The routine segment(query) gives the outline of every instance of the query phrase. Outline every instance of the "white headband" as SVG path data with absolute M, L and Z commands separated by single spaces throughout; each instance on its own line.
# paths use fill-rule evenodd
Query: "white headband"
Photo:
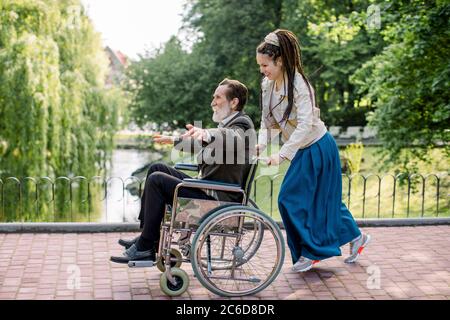
M 264 39 L 265 42 L 276 46 L 279 47 L 279 41 L 277 35 L 273 32 L 272 32 L 268 34 Z

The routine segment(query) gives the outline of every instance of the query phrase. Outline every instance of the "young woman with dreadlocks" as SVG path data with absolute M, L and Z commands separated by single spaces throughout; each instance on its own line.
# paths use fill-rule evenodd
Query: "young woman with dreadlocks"
M 300 46 L 296 36 L 288 30 L 279 29 L 268 34 L 257 48 L 256 59 L 263 77 L 261 84 L 261 99 L 262 119 L 257 148 L 260 154 L 271 140 L 280 134 L 284 143 L 278 154 L 271 155 L 267 161 L 267 165 L 277 165 L 286 159 L 291 162 L 281 186 L 278 200 L 279 210 L 286 230 L 287 238 L 293 261 L 293 271 L 300 272 L 306 271 L 321 260 L 341 255 L 340 247 L 350 242 L 350 256 L 344 260 L 347 264 L 355 262 L 364 248 L 370 241 L 370 235 L 362 234 L 348 209 L 342 201 L 342 183 L 340 159 L 337 144 L 321 119 L 313 88 L 306 76 L 302 66 Z

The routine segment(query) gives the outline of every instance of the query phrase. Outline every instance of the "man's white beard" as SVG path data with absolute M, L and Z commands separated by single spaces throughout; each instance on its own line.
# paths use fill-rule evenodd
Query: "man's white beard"
M 227 104 L 227 105 L 221 108 L 218 108 L 213 114 L 212 119 L 215 123 L 219 123 L 229 116 L 232 112 L 232 110 L 230 104 Z

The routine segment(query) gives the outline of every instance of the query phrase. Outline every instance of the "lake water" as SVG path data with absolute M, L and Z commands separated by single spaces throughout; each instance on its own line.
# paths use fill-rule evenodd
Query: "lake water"
M 136 222 L 140 208 L 140 201 L 139 197 L 131 195 L 125 188 L 126 185 L 134 181 L 131 177 L 134 171 L 151 162 L 157 159 L 154 154 L 148 151 L 133 149 L 117 149 L 113 151 L 112 164 L 108 176 L 109 177 L 107 185 L 108 194 L 106 198 L 103 202 L 103 213 L 100 222 Z

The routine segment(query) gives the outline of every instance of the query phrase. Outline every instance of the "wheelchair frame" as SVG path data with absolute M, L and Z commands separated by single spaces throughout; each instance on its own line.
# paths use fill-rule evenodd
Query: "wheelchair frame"
M 170 296 L 177 296 L 186 291 L 189 285 L 189 277 L 185 271 L 179 268 L 183 262 L 191 262 L 194 273 L 201 284 L 214 293 L 224 296 L 240 296 L 257 293 L 269 285 L 278 276 L 284 261 L 284 239 L 278 226 L 272 219 L 257 209 L 246 206 L 249 199 L 248 195 L 250 191 L 252 181 L 256 172 L 257 161 L 250 168 L 244 189 L 238 185 L 195 179 L 185 179 L 176 186 L 172 204 L 170 222 L 168 226 L 164 217 L 161 228 L 158 254 L 156 263 L 149 261 L 132 261 L 128 262 L 128 267 L 149 267 L 155 264 L 162 273 L 160 280 L 160 285 L 163 292 Z M 227 203 L 227 205 L 217 207 L 209 211 L 201 218 L 197 229 L 186 228 L 183 221 L 183 228 L 175 228 L 179 198 L 178 192 L 182 188 L 194 188 L 239 193 L 243 196 L 242 203 Z M 242 290 L 227 290 L 219 288 L 216 284 L 212 283 L 210 279 L 244 281 L 257 283 L 262 281 L 255 277 L 246 279 L 235 275 L 242 271 L 246 263 L 250 264 L 251 259 L 256 255 L 264 237 L 264 229 L 271 229 L 269 235 L 273 235 L 277 250 L 276 261 L 271 272 L 259 287 Z M 223 232 L 207 233 L 205 239 L 201 238 L 205 229 L 210 230 L 215 227 L 214 221 L 218 220 L 218 226 L 221 218 L 226 219 L 227 214 L 232 218 L 238 217 L 237 233 L 228 235 Z M 219 236 L 223 236 L 221 253 L 222 259 L 214 260 L 229 262 L 224 266 L 213 266 L 211 255 L 211 236 Z M 240 245 L 240 239 L 244 234 L 244 221 L 246 217 L 255 219 L 253 228 L 258 228 L 252 239 L 248 248 L 244 251 Z M 237 239 L 231 252 L 232 256 L 231 260 L 223 259 L 226 237 L 233 237 Z M 171 246 L 177 244 L 181 250 L 180 239 L 183 232 L 189 246 L 182 249 L 187 257 L 183 258 L 181 253 Z M 197 165 L 177 164 L 176 169 L 196 171 Z M 202 254 L 201 247 L 206 241 L 206 262 L 198 262 L 198 257 Z M 212 276 L 213 271 L 231 272 L 230 278 Z M 179 241 L 174 241 L 175 233 L 180 233 Z M 250 248 L 256 240 L 256 248 Z M 194 236 L 192 243 L 189 242 L 193 234 Z

